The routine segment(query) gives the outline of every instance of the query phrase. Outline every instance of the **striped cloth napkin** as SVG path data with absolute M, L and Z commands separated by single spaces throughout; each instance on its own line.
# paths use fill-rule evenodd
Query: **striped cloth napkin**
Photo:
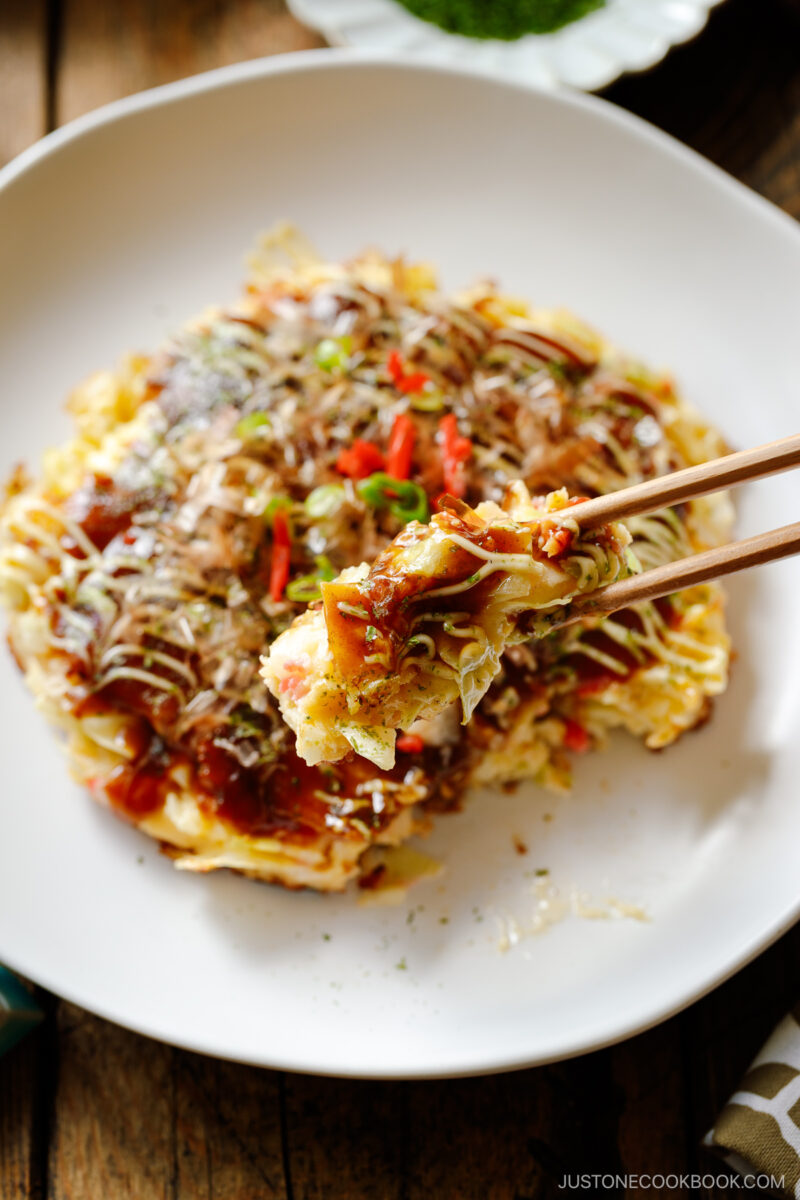
M 800 1004 L 777 1027 L 749 1068 L 738 1089 L 730 1098 L 703 1143 L 722 1157 L 731 1168 L 744 1175 L 768 1175 L 781 1184 L 772 1194 L 800 1200 Z

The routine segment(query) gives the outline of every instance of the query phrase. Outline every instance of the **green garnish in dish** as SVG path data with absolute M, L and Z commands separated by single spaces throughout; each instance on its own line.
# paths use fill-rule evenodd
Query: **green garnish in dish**
M 263 412 L 251 412 L 240 419 L 235 428 L 235 436 L 244 441 L 258 435 L 259 430 L 271 424 L 269 416 Z
M 352 348 L 352 340 L 348 335 L 338 338 L 326 338 L 319 342 L 315 350 L 314 357 L 316 364 L 324 370 L 331 372 L 344 370 L 348 364 Z
M 299 603 L 310 603 L 321 598 L 320 582 L 335 579 L 336 572 L 326 555 L 316 556 L 316 571 L 292 580 L 287 586 L 285 592 L 286 597 L 291 601 Z
M 415 393 L 410 394 L 409 399 L 409 404 L 412 409 L 423 412 L 437 412 L 443 410 L 445 403 L 445 398 L 442 391 L 429 385 L 427 388 Z
M 317 520 L 332 516 L 338 509 L 346 497 L 345 488 L 338 484 L 324 484 L 313 489 L 305 499 L 305 508 L 307 513 L 312 519 Z
M 426 493 L 422 487 L 412 482 L 397 479 L 383 472 L 377 472 L 358 482 L 357 491 L 360 497 L 377 510 L 388 509 L 399 520 L 404 523 L 415 520 L 425 523 L 429 518 L 429 508 Z
M 273 523 L 276 515 L 280 510 L 288 513 L 293 509 L 294 505 L 290 498 L 284 495 L 276 495 L 268 503 L 264 511 L 264 520 L 271 526 Z
M 552 32 L 604 6 L 605 0 L 490 0 L 400 0 L 404 7 L 416 16 L 452 33 L 479 39 L 515 40 L 527 34 L 542 34 Z

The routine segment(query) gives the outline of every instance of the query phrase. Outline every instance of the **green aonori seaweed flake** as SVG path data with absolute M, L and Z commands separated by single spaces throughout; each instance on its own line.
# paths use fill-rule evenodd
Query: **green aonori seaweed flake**
M 485 0 L 398 0 L 404 7 L 416 16 L 455 34 L 480 39 L 515 40 L 527 34 L 540 34 L 552 32 L 604 6 L 605 0 L 494 0 L 490 3 Z

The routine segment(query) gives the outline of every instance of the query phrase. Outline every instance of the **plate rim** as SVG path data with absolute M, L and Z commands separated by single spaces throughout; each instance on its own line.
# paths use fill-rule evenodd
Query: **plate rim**
M 783 209 L 668 132 L 600 95 L 568 89 L 549 89 L 531 81 L 498 78 L 469 63 L 433 62 L 408 53 L 382 51 L 360 47 L 323 47 L 264 56 L 208 70 L 121 97 L 80 115 L 42 136 L 0 168 L 0 193 L 43 159 L 93 132 L 137 113 L 269 75 L 364 66 L 380 66 L 431 75 L 445 74 L 522 93 L 532 93 L 551 102 L 597 114 L 647 142 L 658 144 L 662 150 L 704 176 L 716 186 L 734 193 L 763 217 L 778 223 L 800 241 L 800 224 Z
M 800 251 L 800 227 L 788 214 L 667 133 L 600 97 L 583 93 L 551 90 L 516 80 L 503 80 L 464 64 L 435 64 L 410 56 L 356 48 L 336 49 L 325 48 L 283 54 L 225 66 L 122 98 L 78 117 L 27 148 L 0 171 L 0 194 L 42 161 L 99 130 L 138 113 L 265 76 L 379 66 L 434 76 L 449 75 L 513 91 L 534 93 L 548 102 L 582 110 L 624 129 L 706 179 L 715 188 L 793 238 Z M 648 1030 L 693 1004 L 754 960 L 800 918 L 800 890 L 796 898 L 700 982 L 692 978 L 661 1003 L 652 1003 L 635 1022 L 624 1016 L 602 1036 L 579 1034 L 562 1038 L 551 1053 L 497 1057 L 496 1052 L 481 1055 L 472 1051 L 470 1061 L 460 1066 L 419 1070 L 369 1070 L 332 1057 L 322 1069 L 293 1052 L 241 1055 L 216 1045 L 212 1037 L 201 1042 L 178 1036 L 164 1023 L 123 1019 L 76 988 L 53 982 L 47 971 L 29 970 L 23 956 L 3 957 L 8 965 L 61 997 L 113 1023 L 163 1043 L 226 1060 L 299 1073 L 341 1078 L 386 1079 L 424 1079 L 469 1077 L 529 1068 L 601 1049 Z

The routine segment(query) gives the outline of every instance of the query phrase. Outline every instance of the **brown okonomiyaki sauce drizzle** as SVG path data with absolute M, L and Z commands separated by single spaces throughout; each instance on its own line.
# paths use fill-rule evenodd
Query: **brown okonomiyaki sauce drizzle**
M 350 280 L 339 280 L 307 295 L 297 290 L 256 295 L 251 316 L 222 314 L 193 332 L 184 331 L 152 365 L 148 399 L 156 405 L 166 430 L 156 449 L 134 447 L 115 478 L 92 476 L 63 506 L 99 551 L 99 573 L 106 571 L 109 615 L 74 606 L 92 628 L 70 657 L 80 715 L 123 712 L 133 717 L 133 757 L 101 782 L 113 806 L 133 820 L 160 810 L 174 782 L 170 773 L 182 766 L 202 808 L 246 835 L 310 838 L 327 829 L 346 835 L 353 812 L 372 835 L 386 826 L 399 809 L 392 802 L 368 804 L 370 780 L 401 784 L 409 776 L 422 784 L 421 801 L 432 809 L 456 808 L 481 740 L 467 729 L 442 745 L 424 744 L 399 753 L 395 770 L 384 774 L 356 755 L 334 767 L 307 767 L 294 753 L 292 737 L 263 688 L 253 689 L 259 653 L 306 605 L 269 595 L 274 533 L 266 501 L 277 496 L 291 514 L 290 581 L 315 573 L 322 555 L 334 570 L 376 558 L 403 526 L 389 509 L 372 509 L 336 464 L 358 438 L 386 455 L 393 419 L 405 413 L 414 434 L 409 480 L 426 493 L 432 511 L 444 487 L 441 419 L 452 412 L 470 449 L 462 464 L 465 501 L 501 500 L 506 483 L 520 477 L 535 495 L 564 486 L 573 494 L 591 495 L 684 464 L 662 439 L 658 391 L 601 367 L 584 345 L 541 329 L 498 328 L 480 299 L 470 308 L 437 301 L 436 309 Z M 476 713 L 476 724 L 494 722 L 498 693 L 509 686 L 559 702 L 558 671 L 572 671 L 579 688 L 602 687 L 612 673 L 579 651 L 565 656 L 556 634 L 522 655 L 504 657 L 503 672 Z M 597 628 L 582 636 L 615 659 L 622 679 L 644 663 Z M 320 485 L 336 485 L 343 494 L 335 517 L 309 518 L 304 499 Z M 326 374 L 317 363 L 324 338 L 348 344 L 347 370 Z M 402 354 L 404 379 L 424 375 L 429 390 L 420 396 L 404 393 L 387 365 L 392 353 Z M 376 616 L 396 599 L 378 570 L 369 599 Z M 248 421 L 257 430 L 223 459 L 217 453 Z M 51 625 L 59 638 L 70 634 L 56 596 Z M 635 612 L 616 617 L 636 629 Z M 266 512 L 253 509 L 261 488 Z M 185 617 L 192 636 L 177 636 Z M 134 606 L 137 587 L 147 601 Z M 64 542 L 77 559 L 85 552 Z
M 407 647 L 415 616 L 414 600 L 433 590 L 465 582 L 483 567 L 485 560 L 455 542 L 450 542 L 435 578 L 416 572 L 398 570 L 395 564 L 405 550 L 427 537 L 426 526 L 415 525 L 407 527 L 377 559 L 366 581 L 359 585 L 337 584 L 330 602 L 338 606 L 343 603 L 362 610 L 366 616 L 352 620 L 340 612 L 347 625 L 351 652 L 364 659 L 385 651 L 395 668 L 398 664 L 398 655 Z M 449 532 L 467 538 L 480 550 L 493 554 L 527 554 L 525 539 L 515 530 L 467 525 L 455 512 L 445 511 L 440 518 L 440 527 L 445 537 Z M 464 613 L 480 612 L 497 584 L 499 575 L 478 581 L 458 594 L 457 608 Z M 425 598 L 425 612 L 430 616 L 445 615 L 453 610 L 453 596 Z M 362 665 L 357 672 L 364 677 L 367 673 Z M 376 667 L 379 675 L 386 667 Z
M 132 760 L 113 769 L 102 788 L 114 808 L 134 822 L 161 809 L 169 793 L 176 791 L 175 769 L 181 767 L 187 774 L 181 781 L 192 789 L 206 815 L 227 821 L 240 833 L 255 837 L 274 837 L 287 833 L 314 838 L 333 827 L 339 835 L 347 833 L 347 819 L 331 820 L 339 801 L 346 802 L 364 788 L 369 797 L 369 784 L 377 775 L 373 765 L 353 755 L 351 761 L 334 765 L 309 767 L 289 748 L 272 766 L 268 775 L 245 767 L 217 744 L 212 733 L 183 749 L 170 748 L 144 719 L 127 738 L 134 752 Z M 114 684 L 105 698 L 96 695 L 79 707 L 78 714 L 84 716 L 123 711 L 142 713 L 148 709 L 148 688 L 129 682 L 124 689 Z M 376 835 L 397 815 L 390 804 L 378 811 L 366 801 L 355 813 Z M 401 781 L 410 764 L 406 760 L 381 777 Z
M 69 514 L 76 521 L 99 550 L 103 550 L 116 537 L 130 528 L 133 514 L 146 503 L 156 498 L 156 493 L 130 492 L 120 489 L 109 476 L 94 476 L 91 481 L 72 495 L 65 506 Z

